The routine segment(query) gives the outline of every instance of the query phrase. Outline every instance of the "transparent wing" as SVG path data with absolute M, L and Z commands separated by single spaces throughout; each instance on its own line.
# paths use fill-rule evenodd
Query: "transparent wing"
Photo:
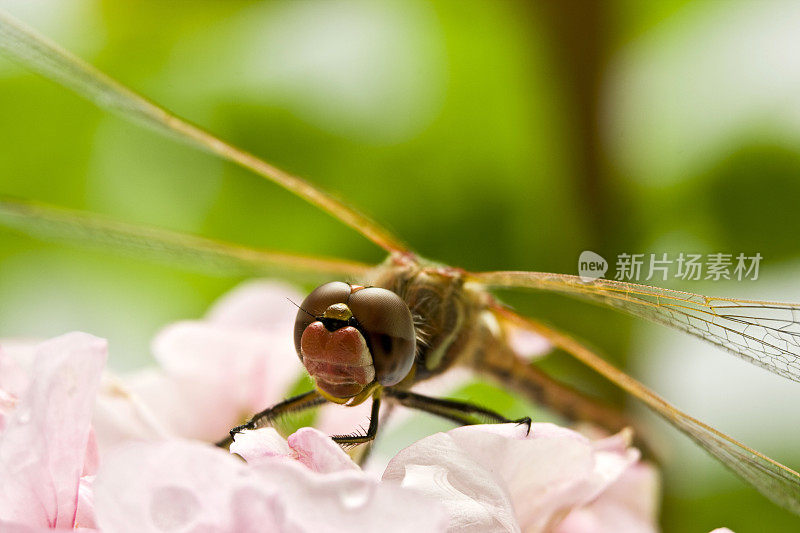
M 0 224 L 38 237 L 68 240 L 103 248 L 110 248 L 139 257 L 143 255 L 206 271 L 253 275 L 282 274 L 297 277 L 315 278 L 325 275 L 337 275 L 352 279 L 363 279 L 371 267 L 365 264 L 343 260 L 288 254 L 250 248 L 160 229 L 129 225 L 94 215 L 27 202 L 0 197 Z
M 252 171 L 258 175 L 274 182 L 317 207 L 322 209 L 389 252 L 408 251 L 402 242 L 388 231 L 366 216 L 307 182 L 275 167 L 260 159 L 221 140 L 142 97 L 4 13 L 0 12 L 0 51 L 25 66 L 67 87 L 101 107 L 111 110 L 129 119 L 146 124 L 161 132 L 213 153 Z
M 794 304 L 708 297 L 702 295 L 604 279 L 585 282 L 577 276 L 531 272 L 508 271 L 469 274 L 472 279 L 493 287 L 519 287 L 566 293 L 581 298 L 595 301 L 646 319 L 682 330 L 715 344 L 750 362 L 794 381 L 800 381 L 800 305 Z
M 775 503 L 800 516 L 800 476 L 797 472 L 742 444 L 725 434 L 679 410 L 649 389 L 609 363 L 570 336 L 498 306 L 494 310 L 500 318 L 513 322 L 539 334 L 643 402 L 652 410 L 689 437 L 734 472 Z

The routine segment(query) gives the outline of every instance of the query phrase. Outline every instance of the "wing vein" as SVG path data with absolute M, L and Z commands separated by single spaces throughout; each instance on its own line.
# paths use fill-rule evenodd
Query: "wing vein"
M 315 187 L 308 182 L 284 171 L 243 150 L 230 145 L 197 126 L 175 115 L 124 86 L 8 15 L 0 11 L 0 51 L 30 69 L 67 87 L 101 107 L 118 113 L 124 117 L 150 126 L 160 132 L 215 154 L 283 187 L 294 194 L 328 213 L 389 252 L 407 252 L 405 245 L 388 230 L 354 208 Z
M 0 224 L 46 239 L 68 240 L 95 246 L 109 247 L 139 257 L 144 254 L 206 271 L 231 271 L 237 274 L 255 274 L 259 275 L 280 273 L 296 277 L 317 278 L 323 275 L 344 275 L 355 280 L 363 278 L 371 269 L 370 265 L 341 259 L 316 257 L 257 249 L 161 229 L 125 224 L 98 216 L 29 202 L 10 199 L 0 196 Z
M 749 362 L 789 379 L 800 382 L 800 306 L 794 304 L 706 297 L 702 295 L 604 279 L 586 282 L 575 276 L 534 272 L 509 272 L 470 273 L 472 280 L 495 287 L 524 288 L 557 292 L 599 303 L 635 316 L 678 329 L 710 342 Z
M 737 441 L 731 437 L 681 411 L 639 382 L 612 365 L 581 343 L 567 334 L 496 305 L 495 311 L 498 316 L 540 334 L 563 350 L 646 404 L 653 411 L 693 440 L 718 460 L 775 503 L 800 516 L 800 475 L 794 470 Z

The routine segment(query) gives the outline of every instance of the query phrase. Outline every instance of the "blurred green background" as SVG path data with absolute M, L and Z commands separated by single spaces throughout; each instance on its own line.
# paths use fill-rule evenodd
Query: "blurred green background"
M 334 193 L 386 224 L 424 256 L 473 270 L 512 269 L 576 273 L 579 252 L 592 249 L 613 263 L 618 253 L 762 253 L 759 281 L 709 283 L 671 280 L 661 285 L 714 295 L 800 301 L 800 45 L 800 6 L 787 2 L 429 2 L 57 2 L 0 0 L 1 6 L 120 81 L 224 138 Z M 249 245 L 377 262 L 382 253 L 351 230 L 276 187 L 241 170 L 102 111 L 64 89 L 0 58 L 0 192 Z M 0 337 L 48 337 L 78 328 L 111 340 L 111 367 L 124 371 L 150 363 L 148 342 L 169 321 L 201 316 L 213 300 L 240 281 L 37 241 L 0 229 Z M 685 410 L 788 465 L 800 467 L 800 388 L 699 342 L 605 310 L 553 296 L 508 293 L 503 298 L 521 310 L 574 332 Z M 642 413 L 663 447 L 664 500 L 660 518 L 665 531 L 706 531 L 724 525 L 736 531 L 797 530 L 798 520 L 767 501 L 677 433 Z M 587 370 L 556 355 L 543 363 L 548 370 L 598 396 L 642 410 Z M 524 409 L 492 388 L 470 390 L 507 410 Z

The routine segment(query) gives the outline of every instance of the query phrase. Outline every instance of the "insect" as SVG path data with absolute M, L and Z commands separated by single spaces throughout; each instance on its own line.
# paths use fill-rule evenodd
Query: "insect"
M 517 357 L 506 342 L 509 332 L 518 327 L 539 334 L 638 399 L 779 505 L 800 515 L 800 474 L 750 448 L 679 410 L 607 361 L 572 336 L 508 309 L 490 294 L 492 288 L 517 288 L 556 292 L 592 301 L 698 336 L 752 363 L 790 380 L 800 381 L 800 305 L 720 298 L 601 279 L 587 282 L 570 275 L 518 271 L 470 272 L 421 259 L 382 226 L 303 180 L 285 172 L 187 122 L 123 86 L 6 16 L 0 17 L 0 51 L 108 109 L 237 164 L 281 186 L 350 226 L 387 252 L 387 260 L 376 266 L 340 259 L 313 257 L 254 249 L 161 230 L 136 227 L 85 214 L 12 199 L 0 201 L 0 221 L 30 233 L 120 247 L 129 250 L 239 268 L 247 272 L 286 271 L 361 280 L 363 284 L 391 291 L 407 305 L 411 318 L 424 317 L 424 323 L 414 324 L 415 341 L 423 343 L 424 358 L 416 352 L 407 374 L 381 368 L 374 358 L 372 372 L 335 384 L 335 370 L 318 363 L 313 372 L 322 385 L 304 401 L 344 400 L 350 402 L 375 398 L 374 411 L 383 393 L 406 405 L 428 409 L 463 422 L 469 417 L 503 418 L 498 414 L 418 396 L 403 386 L 459 365 L 468 365 L 497 378 L 515 389 L 575 419 L 586 419 L 613 429 L 627 422 L 620 415 L 556 381 Z M 347 305 L 367 288 L 337 285 L 342 294 L 330 301 L 313 299 L 300 305 L 300 346 L 308 332 L 307 369 L 319 345 L 328 342 L 325 331 L 332 333 L 352 326 L 359 334 L 348 339 L 357 346 L 371 336 L 368 318 Z M 392 343 L 390 347 L 368 346 L 373 356 L 381 348 L 389 355 L 385 361 L 406 370 L 409 354 Z M 358 365 L 365 366 L 363 346 L 344 349 L 339 363 L 349 364 L 345 356 L 356 356 Z M 407 327 L 397 338 L 410 341 Z M 356 437 L 344 444 L 361 442 Z
M 514 422 L 530 426 L 531 418 L 510 420 L 495 412 L 471 403 L 427 397 L 408 390 L 414 383 L 444 372 L 454 364 L 481 359 L 472 366 L 489 369 L 488 355 L 502 348 L 476 315 L 481 308 L 475 297 L 462 288 L 459 271 L 439 268 L 424 269 L 411 260 L 404 266 L 398 258 L 390 268 L 378 269 L 374 282 L 377 286 L 366 287 L 340 282 L 330 282 L 315 289 L 299 307 L 294 334 L 297 353 L 316 385 L 314 390 L 289 399 L 254 416 L 249 422 L 232 430 L 231 436 L 244 429 L 254 429 L 287 412 L 308 408 L 326 401 L 356 406 L 371 397 L 372 405 L 369 427 L 364 435 L 337 435 L 333 437 L 336 442 L 347 445 L 361 444 L 374 439 L 377 431 L 381 398 L 388 397 L 402 405 L 426 411 L 463 424 L 471 424 L 477 421 Z M 541 387 L 540 398 L 547 387 L 530 379 L 525 383 L 528 388 Z M 506 352 L 499 363 L 506 366 L 516 358 Z M 513 366 L 502 371 L 513 373 Z

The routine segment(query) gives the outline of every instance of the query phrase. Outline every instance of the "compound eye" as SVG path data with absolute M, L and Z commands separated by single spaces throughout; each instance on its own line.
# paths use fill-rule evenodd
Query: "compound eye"
M 294 341 L 297 353 L 302 360 L 300 344 L 303 333 L 310 324 L 318 320 L 314 317 L 322 316 L 328 307 L 335 304 L 347 302 L 351 294 L 351 286 L 343 282 L 330 282 L 318 287 L 307 296 L 301 304 L 296 317 L 294 332 Z
M 361 326 L 371 349 L 377 380 L 383 385 L 390 386 L 396 384 L 408 375 L 414 362 L 416 349 L 414 324 L 411 313 L 405 302 L 394 292 L 384 289 L 372 287 L 355 291 L 351 294 L 347 303 L 354 316 Z

